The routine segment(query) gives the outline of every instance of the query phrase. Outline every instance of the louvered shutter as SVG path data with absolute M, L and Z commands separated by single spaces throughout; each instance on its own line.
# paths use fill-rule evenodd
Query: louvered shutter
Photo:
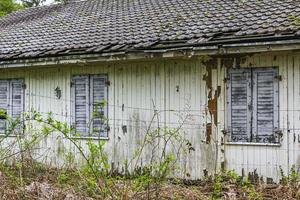
M 20 130 L 21 121 L 21 119 L 20 118 L 24 108 L 23 103 L 23 80 L 21 79 L 14 79 L 10 81 L 10 102 L 9 115 L 15 120 L 19 119 L 20 121 L 18 124 L 18 127 L 15 127 L 14 131 L 16 132 Z
M 249 142 L 251 133 L 251 71 L 248 69 L 233 69 L 229 71 L 228 84 L 228 124 L 231 137 L 231 141 L 236 142 Z
M 9 106 L 8 108 L 9 102 L 9 82 L 6 80 L 0 80 L 0 107 L 1 111 L 6 112 L 4 113 L 8 114 Z M 4 134 L 6 130 L 6 120 L 7 119 L 3 118 L 5 116 L 1 116 L 0 119 L 0 134 Z
M 73 79 L 73 89 L 72 87 L 73 93 L 73 97 L 74 103 L 73 101 L 74 119 L 76 132 L 85 135 L 89 134 L 89 128 L 88 130 L 89 124 L 89 77 L 87 76 L 74 76 Z
M 253 69 L 252 74 L 253 72 L 253 128 L 252 132 L 253 138 L 253 142 L 268 143 L 277 141 L 275 131 L 278 130 L 279 123 L 278 118 L 278 97 L 279 99 L 278 90 L 278 79 L 276 78 L 278 74 L 277 69 L 273 68 L 260 68 L 256 69 Z
M 90 93 L 92 101 L 91 111 L 92 119 L 93 124 L 92 125 L 93 129 L 91 131 L 93 136 L 94 135 L 103 137 L 107 136 L 107 119 L 106 119 L 108 111 L 106 110 L 108 109 L 107 104 L 107 86 L 106 88 L 107 76 L 105 75 L 91 75 L 90 79 L 90 83 L 91 93 Z

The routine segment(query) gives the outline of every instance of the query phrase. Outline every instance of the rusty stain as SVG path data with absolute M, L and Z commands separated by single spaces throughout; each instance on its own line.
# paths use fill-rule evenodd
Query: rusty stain
M 247 57 L 245 56 L 239 56 L 236 62 L 237 62 L 237 64 L 240 68 L 241 64 L 242 64 L 246 63 L 247 59 Z
M 235 55 L 237 56 L 230 57 L 226 56 L 228 57 L 222 57 L 221 60 L 221 67 L 230 68 L 234 68 L 232 67 L 239 68 L 240 68 L 243 63 L 244 65 L 245 61 L 246 63 L 247 57 L 245 56 Z
M 206 142 L 208 145 L 211 141 L 212 129 L 212 124 L 211 123 L 207 123 L 206 126 Z
M 214 61 L 210 60 L 207 61 L 203 63 L 206 65 L 207 75 L 205 75 L 203 76 L 203 80 L 206 81 L 206 85 L 209 91 L 208 96 L 208 109 L 211 115 L 212 115 L 211 109 L 212 107 L 212 101 L 211 103 L 212 97 L 212 75 L 211 70 L 212 72 L 212 66 Z M 206 126 L 206 142 L 208 145 L 211 141 L 212 133 L 212 125 L 211 123 L 207 123 Z
M 210 68 L 211 69 L 216 69 L 217 67 L 217 59 L 214 57 L 207 59 L 202 61 L 202 63 L 205 67 L 206 65 L 206 69 Z
M 212 93 L 212 89 L 210 89 L 210 91 L 208 95 L 208 109 L 210 114 L 214 120 L 214 124 L 217 125 L 217 117 L 218 115 L 217 108 L 218 110 L 217 101 L 221 91 L 221 86 L 217 86 L 217 91 L 216 89 L 213 96 Z
M 221 87 L 219 85 L 215 91 L 213 91 L 212 80 L 212 69 L 216 69 L 217 67 L 217 59 L 211 59 L 209 60 L 203 61 L 203 63 L 206 67 L 207 73 L 208 74 L 203 76 L 203 80 L 205 81 L 209 92 L 208 93 L 208 106 L 207 108 L 215 125 L 217 125 L 217 119 L 218 115 L 217 110 L 217 101 L 221 91 Z M 211 143 L 212 135 L 212 127 L 213 127 L 211 123 L 207 123 L 206 126 L 206 143 Z
M 202 61 L 202 64 L 213 69 L 216 69 L 218 65 L 217 66 L 218 59 L 220 59 L 221 65 L 220 65 L 221 67 L 230 68 L 235 67 L 239 68 L 242 64 L 246 63 L 247 59 L 248 58 L 253 56 L 255 54 L 244 54 L 242 55 L 238 54 L 234 54 L 236 55 L 216 56 L 212 56 L 208 57 Z
M 221 61 L 221 66 L 226 68 L 230 68 L 234 67 L 234 58 L 232 57 L 230 58 L 222 58 Z

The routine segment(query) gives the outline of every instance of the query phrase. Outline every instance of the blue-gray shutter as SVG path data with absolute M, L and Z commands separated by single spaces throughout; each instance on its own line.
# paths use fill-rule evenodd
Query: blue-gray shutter
M 11 112 L 10 114 L 13 119 L 19 118 L 23 111 L 23 80 L 21 79 L 13 79 L 15 80 L 11 80 L 10 85 L 11 95 L 11 101 L 10 106 Z
M 249 142 L 251 133 L 251 71 L 248 69 L 231 69 L 228 74 L 229 75 L 228 80 L 228 128 L 230 135 L 230 140 L 234 142 Z
M 6 80 L 0 80 L 0 107 L 1 111 L 3 111 L 7 114 L 8 114 L 9 106 L 9 82 Z M 6 129 L 6 119 L 3 118 L 3 115 L 0 120 L 0 133 L 3 134 L 5 133 Z
M 108 97 L 107 90 L 106 81 L 107 83 L 107 76 L 105 75 L 91 75 L 90 78 L 90 94 L 92 102 L 91 107 L 92 126 L 93 128 L 91 131 L 93 135 L 102 137 L 106 137 L 107 135 L 107 120 L 106 118 L 108 113 L 107 98 Z
M 253 128 L 252 132 L 253 138 L 253 142 L 268 143 L 277 141 L 277 137 L 275 133 L 279 128 L 278 105 L 278 97 L 279 99 L 278 90 L 278 82 L 277 75 L 278 77 L 278 72 L 276 68 L 258 68 L 252 70 L 253 76 Z
M 10 95 L 9 115 L 15 120 L 19 119 L 20 120 L 18 123 L 19 126 L 14 128 L 15 133 L 16 132 L 19 131 L 21 127 L 20 127 L 22 119 L 21 120 L 21 115 L 24 110 L 24 105 L 23 85 L 24 81 L 21 79 L 12 79 L 14 80 L 10 80 L 10 85 L 9 83 L 10 89 Z
M 74 113 L 73 111 L 74 116 L 74 120 L 76 132 L 81 134 L 82 135 L 88 135 L 89 133 L 89 76 L 85 75 L 81 75 L 83 76 L 74 76 L 73 79 L 73 89 L 72 87 L 73 93 L 73 107 Z

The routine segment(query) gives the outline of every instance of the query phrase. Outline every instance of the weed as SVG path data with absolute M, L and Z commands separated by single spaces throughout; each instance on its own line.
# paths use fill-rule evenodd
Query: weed
M 298 170 L 295 169 L 295 166 L 292 166 L 291 170 L 290 168 L 290 173 L 287 175 L 286 176 L 281 166 L 279 166 L 281 177 L 280 183 L 284 185 L 288 185 L 297 186 L 299 182 L 299 175 Z
M 57 179 L 58 181 L 58 183 L 62 184 L 66 184 L 70 179 L 67 173 L 63 172 L 61 173 L 60 174 Z
M 218 199 L 222 197 L 223 195 L 223 181 L 222 176 L 216 175 L 214 179 L 213 185 L 212 196 L 211 195 L 212 199 Z

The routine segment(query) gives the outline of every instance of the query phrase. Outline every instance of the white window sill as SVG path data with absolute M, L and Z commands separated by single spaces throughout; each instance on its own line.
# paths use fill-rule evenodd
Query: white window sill
M 266 146 L 277 147 L 281 147 L 281 144 L 279 143 L 260 143 L 244 142 L 226 142 L 225 145 L 240 146 Z
M 99 137 L 85 136 L 74 137 L 70 136 L 70 139 L 83 140 L 109 140 L 109 139 L 108 135 L 107 137 Z

